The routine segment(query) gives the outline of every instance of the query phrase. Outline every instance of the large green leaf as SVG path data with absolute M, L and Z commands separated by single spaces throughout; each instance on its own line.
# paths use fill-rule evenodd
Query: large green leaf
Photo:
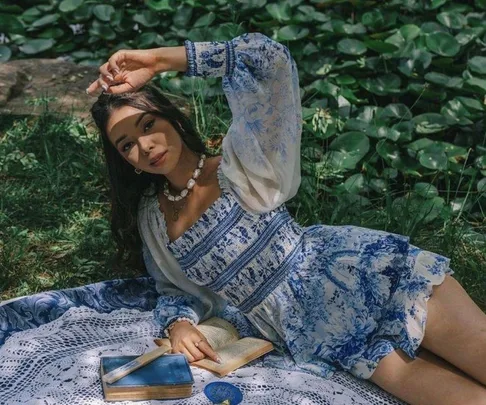
M 358 24 L 344 24 L 340 25 L 338 29 L 335 31 L 346 35 L 361 35 L 366 33 L 367 31 L 365 26 L 360 23 L 356 23 Z
M 360 80 L 359 82 L 362 87 L 371 92 L 378 95 L 384 95 L 395 94 L 400 93 L 401 80 L 399 76 L 393 73 L 388 73 L 375 78 L 368 78 Z
M 66 37 L 66 34 L 64 30 L 58 27 L 51 27 L 44 30 L 37 35 L 37 38 L 57 39 L 59 38 Z
M 460 50 L 460 45 L 458 42 L 451 34 L 443 32 L 434 32 L 429 34 L 425 37 L 427 46 L 429 50 L 439 55 L 443 56 L 452 57 L 456 55 Z
M 399 63 L 398 69 L 405 75 L 410 77 L 423 72 L 428 68 L 432 61 L 432 54 L 426 50 L 420 49 L 413 49 L 413 50 L 408 57 L 404 57 Z
M 481 170 L 486 170 L 486 155 L 482 155 L 475 159 L 474 163 L 477 168 Z
M 0 62 L 5 62 L 9 60 L 12 54 L 10 48 L 5 45 L 0 45 Z
M 246 10 L 259 9 L 263 8 L 266 4 L 268 0 L 237 0 L 238 3 L 243 4 L 242 10 Z M 223 1 L 223 4 L 227 3 L 227 1 Z
M 433 10 L 437 9 L 449 1 L 450 0 L 426 0 L 424 1 L 425 5 L 425 8 L 429 10 Z
M 392 53 L 398 50 L 399 48 L 395 45 L 382 41 L 367 39 L 364 42 L 364 43 L 366 47 L 375 51 L 379 53 Z
M 467 158 L 469 152 L 467 148 L 459 146 L 446 142 L 439 142 L 440 146 L 441 144 L 444 149 L 444 153 L 445 152 L 448 158 L 461 158 L 458 160 L 463 160 Z
M 383 13 L 378 9 L 374 9 L 374 10 L 367 12 L 362 15 L 361 20 L 362 24 L 372 29 L 373 30 L 377 30 L 385 26 L 386 24 L 385 17 Z
M 93 7 L 93 14 L 100 20 L 104 22 L 109 22 L 111 18 L 113 13 L 115 13 L 115 10 L 113 6 L 104 4 L 99 4 Z
M 286 2 L 279 2 L 281 3 L 277 3 L 267 4 L 265 7 L 269 14 L 275 19 L 281 22 L 285 22 L 290 20 L 291 18 L 291 9 L 290 5 Z
M 437 189 L 433 184 L 423 182 L 419 182 L 414 185 L 414 191 L 419 195 L 422 197 L 427 198 L 431 198 L 435 197 L 439 195 L 439 193 Z
M 304 23 L 309 23 L 315 21 L 323 23 L 327 22 L 332 18 L 327 14 L 321 12 L 317 12 L 314 7 L 306 5 L 298 6 L 299 13 L 293 17 L 297 22 Z
M 444 198 L 437 196 L 431 198 L 419 203 L 420 211 L 420 215 L 424 223 L 428 223 L 431 222 L 439 216 L 443 210 L 445 205 Z
M 464 27 L 467 23 L 467 20 L 465 16 L 457 12 L 442 12 L 437 15 L 438 22 L 439 21 L 445 26 L 451 29 L 460 29 Z
M 364 187 L 365 179 L 363 175 L 359 173 L 360 174 L 355 174 L 351 176 L 344 182 L 344 186 L 347 191 L 352 194 L 358 194 Z
M 19 16 L 20 20 L 26 24 L 30 24 L 41 17 L 42 15 L 41 11 L 36 7 L 32 7 L 27 9 Z M 2 18 L 2 17 L 1 13 L 0 16 L 0 22 Z M 4 27 L 3 22 L 0 26 Z M 10 30 L 7 32 L 11 32 Z
M 221 41 L 226 40 L 230 40 L 244 33 L 244 28 L 241 24 L 229 23 L 224 23 L 219 25 L 217 29 L 213 31 L 214 39 Z
M 438 132 L 442 131 L 448 127 L 447 121 L 445 117 L 440 114 L 434 113 L 426 113 L 420 115 L 413 118 L 413 122 L 414 122 L 416 126 L 415 131 L 421 134 L 429 134 Z
M 188 26 L 193 14 L 194 9 L 191 7 L 183 4 L 178 7 L 176 12 L 173 17 L 173 22 L 176 27 L 180 28 L 184 28 Z
M 171 0 L 148 0 L 147 2 L 146 0 L 146 5 L 153 10 L 159 12 L 171 12 L 175 10 L 171 4 Z
M 310 32 L 308 28 L 303 28 L 299 26 L 293 25 L 287 25 L 278 30 L 277 35 L 278 40 L 287 41 L 295 41 L 303 38 L 307 36 Z
M 364 134 L 360 132 L 348 132 L 338 136 L 329 146 L 330 150 L 341 152 L 347 168 L 354 168 L 357 163 L 366 155 L 369 150 L 370 146 L 368 137 Z
M 210 12 L 210 13 L 205 14 L 198 18 L 194 24 L 193 26 L 196 28 L 205 27 L 209 26 L 213 23 L 216 18 L 216 16 L 214 12 Z
M 75 10 L 83 4 L 84 0 L 63 0 L 59 5 L 59 10 L 64 13 L 68 13 L 73 11 Z
M 370 125 L 365 131 L 366 135 L 373 138 L 379 138 L 377 139 L 383 138 L 392 139 L 390 140 L 397 141 L 400 137 L 400 132 L 392 128 L 385 126 Z
M 15 16 L 8 14 L 4 14 L 0 13 L 0 29 L 3 33 L 16 34 L 20 34 L 20 35 L 24 34 L 24 27 L 21 21 Z
M 455 98 L 462 103 L 469 111 L 478 111 L 483 112 L 484 110 L 484 106 L 479 100 L 472 98 L 459 96 Z
M 386 106 L 377 117 L 382 120 L 388 119 L 407 120 L 412 119 L 412 114 L 409 108 L 404 104 L 398 103 L 394 103 Z
M 408 91 L 412 94 L 418 96 L 422 100 L 432 100 L 433 102 L 444 101 L 447 97 L 447 92 L 442 88 L 434 88 L 426 83 L 416 82 L 409 82 Z
M 108 26 L 99 22 L 100 21 L 94 20 L 92 24 L 92 26 L 89 30 L 89 33 L 94 37 L 98 37 L 105 40 L 114 40 L 116 37 L 116 33 Z
M 401 26 L 399 31 L 401 35 L 404 39 L 406 41 L 411 41 L 418 37 L 421 33 L 421 28 L 413 24 L 408 24 L 403 26 Z
M 397 161 L 400 157 L 400 152 L 399 147 L 395 144 L 382 139 L 376 145 L 376 150 L 380 156 L 388 162 L 390 162 Z
M 88 4 L 83 4 L 72 13 L 74 21 L 78 22 L 82 22 L 86 21 L 92 17 L 94 7 Z
M 139 14 L 134 15 L 133 20 L 138 23 L 146 27 L 150 28 L 155 27 L 159 25 L 160 21 L 159 17 L 157 13 L 149 9 L 147 9 L 142 11 L 142 13 L 137 13 Z
M 482 194 L 486 194 L 486 177 L 482 179 L 477 183 L 477 191 Z
M 470 88 L 476 91 L 478 91 L 482 94 L 486 94 L 486 79 L 483 79 L 475 77 L 471 77 L 465 81 L 465 85 Z
M 140 48 L 144 49 L 152 47 L 156 40 L 158 34 L 155 32 L 144 32 L 144 33 L 137 37 L 137 48 Z
M 337 49 L 342 53 L 350 55 L 361 55 L 365 53 L 367 49 L 365 44 L 361 41 L 353 39 L 346 38 L 339 41 L 337 45 Z
M 430 139 L 426 138 L 421 138 L 405 146 L 408 148 L 416 152 L 429 146 L 434 144 L 435 142 Z
M 448 167 L 448 160 L 447 156 L 444 151 L 443 146 L 434 144 L 418 152 L 418 156 L 420 164 L 428 169 L 445 171 Z
M 456 88 L 460 89 L 463 85 L 463 79 L 459 77 L 450 77 L 444 74 L 437 72 L 430 72 L 425 75 L 425 79 L 428 81 L 438 85 L 452 88 Z
M 29 39 L 19 48 L 24 53 L 30 55 L 36 54 L 48 50 L 53 47 L 55 43 L 55 39 Z
M 388 188 L 388 184 L 385 179 L 373 178 L 369 181 L 368 185 L 371 189 L 380 194 L 385 194 Z
M 401 142 L 408 142 L 412 140 L 413 136 L 414 125 L 412 121 L 400 121 L 392 126 L 393 130 L 398 132 L 399 136 L 398 141 Z
M 483 27 L 471 27 L 473 28 L 469 28 L 461 30 L 455 37 L 459 44 L 462 46 L 466 45 L 480 36 L 485 32 L 485 28 Z
M 486 74 L 486 57 L 482 56 L 475 56 L 468 60 L 468 68 L 472 71 L 481 74 Z
M 472 121 L 469 119 L 470 115 L 469 112 L 463 105 L 460 101 L 456 100 L 450 100 L 441 109 L 441 115 L 445 117 L 449 125 L 452 125 L 456 124 L 461 125 L 471 125 Z

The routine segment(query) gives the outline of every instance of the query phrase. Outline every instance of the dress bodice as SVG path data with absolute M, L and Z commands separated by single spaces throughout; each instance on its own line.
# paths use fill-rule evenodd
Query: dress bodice
M 170 242 L 166 236 L 166 246 L 174 256 L 189 279 L 198 285 L 208 287 L 244 312 L 248 312 L 262 300 L 285 276 L 288 269 L 296 259 L 302 239 L 302 229 L 292 218 L 284 205 L 266 213 L 250 213 L 242 208 L 231 192 L 223 189 L 221 195 L 192 226 L 174 241 Z M 155 207 L 161 223 L 165 224 L 163 214 Z

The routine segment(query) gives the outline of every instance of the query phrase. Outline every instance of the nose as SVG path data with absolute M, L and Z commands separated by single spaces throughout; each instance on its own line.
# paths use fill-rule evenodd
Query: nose
M 140 137 L 138 140 L 139 145 L 140 149 L 144 155 L 149 155 L 150 151 L 154 148 L 153 142 L 149 139 L 142 139 L 145 138 L 150 138 L 148 137 Z

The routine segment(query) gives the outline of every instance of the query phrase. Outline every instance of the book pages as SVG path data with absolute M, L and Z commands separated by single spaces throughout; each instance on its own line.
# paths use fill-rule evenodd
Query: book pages
M 211 346 L 215 351 L 230 343 L 237 341 L 239 337 L 238 331 L 228 322 L 223 319 L 214 317 L 205 321 L 197 326 L 199 330 L 206 338 Z
M 191 365 L 203 368 L 214 372 L 221 376 L 223 376 L 274 349 L 272 343 L 258 338 L 246 337 L 223 347 L 218 350 L 218 354 L 222 360 L 222 364 L 219 364 L 209 359 L 205 359 L 191 363 Z

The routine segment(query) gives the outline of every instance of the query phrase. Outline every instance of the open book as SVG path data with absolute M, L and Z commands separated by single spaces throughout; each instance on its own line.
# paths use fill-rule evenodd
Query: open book
M 197 326 L 199 330 L 206 338 L 211 346 L 218 354 L 222 360 L 222 364 L 219 364 L 207 358 L 191 363 L 190 364 L 210 371 L 222 377 L 255 359 L 269 352 L 274 348 L 271 342 L 262 339 L 251 337 L 240 338 L 237 330 L 228 322 L 222 318 L 213 317 L 203 322 Z M 160 346 L 165 345 L 170 346 L 170 339 L 155 339 L 155 343 Z

